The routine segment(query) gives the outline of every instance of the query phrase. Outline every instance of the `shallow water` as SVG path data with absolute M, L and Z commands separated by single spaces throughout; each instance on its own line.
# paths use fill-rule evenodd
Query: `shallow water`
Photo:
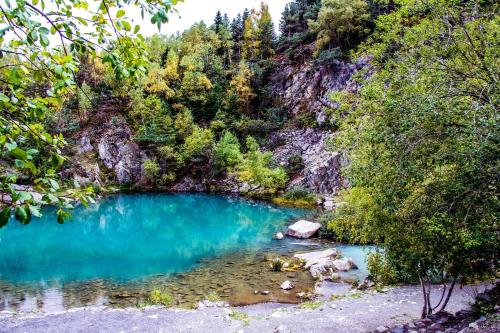
M 318 242 L 289 240 L 279 241 L 272 240 L 272 235 L 294 221 L 307 216 L 310 211 L 277 207 L 230 197 L 201 194 L 134 194 L 111 197 L 88 209 L 80 207 L 74 211 L 72 220 L 60 225 L 56 223 L 53 211 L 46 210 L 43 218 L 33 220 L 29 226 L 23 226 L 14 221 L 0 231 L 0 310 L 32 311 L 36 310 L 49 312 L 89 305 L 136 306 L 145 303 L 152 289 L 161 288 L 174 295 L 177 304 L 188 306 L 211 295 L 216 295 L 234 305 L 247 304 L 266 301 L 297 302 L 296 292 L 312 290 L 314 282 L 307 272 L 270 272 L 269 263 L 264 258 L 266 254 L 287 255 L 302 250 L 315 249 L 326 246 Z M 279 286 L 286 278 L 296 284 L 293 292 L 280 290 Z M 346 255 L 355 257 L 357 249 L 349 249 L 353 252 Z M 264 290 L 269 291 L 269 295 L 261 295 Z

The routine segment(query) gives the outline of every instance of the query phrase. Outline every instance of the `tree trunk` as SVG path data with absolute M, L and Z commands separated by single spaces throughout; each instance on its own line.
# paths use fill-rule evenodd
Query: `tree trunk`
M 423 279 L 420 275 L 419 278 L 422 289 L 422 292 L 424 300 L 422 310 L 421 319 L 426 318 L 427 314 L 427 296 L 425 284 Z
M 449 301 L 455 285 L 458 278 L 456 275 L 454 278 L 453 276 L 452 284 L 451 282 L 450 288 L 448 291 L 448 293 L 444 302 L 439 311 L 443 311 L 446 307 Z

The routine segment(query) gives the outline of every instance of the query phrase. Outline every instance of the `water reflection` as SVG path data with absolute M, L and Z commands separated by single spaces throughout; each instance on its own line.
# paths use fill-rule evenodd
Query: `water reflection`
M 177 283 L 172 274 L 189 271 L 196 271 L 204 260 L 219 258 L 246 250 L 252 253 L 270 244 L 272 234 L 283 228 L 285 224 L 306 214 L 303 210 L 283 209 L 232 198 L 199 194 L 187 195 L 155 194 L 121 195 L 102 201 L 88 209 L 81 207 L 75 210 L 72 220 L 61 226 L 54 221 L 54 211 L 46 210 L 43 218 L 34 220 L 29 226 L 23 226 L 14 221 L 0 231 L 0 309 L 25 310 L 30 309 L 47 310 L 94 304 L 133 303 L 116 301 L 131 298 L 135 303 L 149 293 L 151 284 L 160 283 Z M 215 276 L 218 270 L 228 270 L 222 265 L 209 274 Z

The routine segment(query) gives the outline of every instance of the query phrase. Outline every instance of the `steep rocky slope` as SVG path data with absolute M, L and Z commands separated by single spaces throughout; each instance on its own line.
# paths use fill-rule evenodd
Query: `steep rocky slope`
M 301 166 L 291 177 L 288 187 L 301 186 L 323 196 L 334 195 L 348 184 L 341 174 L 341 168 L 348 160 L 339 152 L 331 151 L 328 142 L 333 137 L 334 133 L 321 127 L 326 120 L 325 108 L 334 107 L 328 98 L 331 92 L 344 90 L 349 91 L 356 91 L 360 86 L 352 76 L 368 65 L 369 59 L 361 59 L 354 64 L 334 60 L 329 63 L 318 64 L 314 61 L 309 61 L 302 64 L 291 64 L 284 61 L 279 63 L 269 77 L 271 92 L 277 104 L 286 110 L 289 121 L 285 127 L 269 135 L 265 149 L 272 151 L 277 163 L 286 167 L 293 161 L 300 161 Z M 70 162 L 62 174 L 67 178 L 73 178 L 82 183 L 95 183 L 142 184 L 142 162 L 147 159 L 147 152 L 134 142 L 133 133 L 123 116 L 127 104 L 123 100 L 107 98 L 93 111 L 92 120 L 70 136 Z M 215 178 L 201 170 L 191 168 L 169 189 L 173 191 L 191 191 L 246 192 L 254 189 L 240 183 L 231 175 Z M 304 115 L 314 118 L 316 123 L 312 128 L 294 125 L 293 120 Z
M 140 182 L 142 175 L 142 162 L 147 158 L 145 154 L 133 140 L 133 134 L 121 112 L 125 106 L 123 101 L 111 99 L 106 101 L 93 111 L 92 121 L 85 125 L 78 131 L 68 138 L 70 143 L 69 147 L 70 161 L 69 165 L 62 174 L 67 178 L 73 178 L 82 183 L 93 183 L 101 185 L 108 183 L 130 184 Z

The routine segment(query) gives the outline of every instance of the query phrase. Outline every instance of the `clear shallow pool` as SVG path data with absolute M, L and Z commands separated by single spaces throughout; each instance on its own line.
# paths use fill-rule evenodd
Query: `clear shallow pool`
M 91 305 L 136 306 L 144 303 L 153 289 L 164 289 L 173 294 L 178 305 L 189 306 L 214 293 L 235 306 L 269 301 L 286 302 L 297 302 L 296 292 L 313 290 L 314 281 L 308 272 L 270 272 L 267 258 L 270 253 L 281 256 L 290 256 L 297 252 L 313 251 L 334 245 L 313 240 L 286 239 L 281 241 L 272 240 L 272 235 L 298 219 L 312 215 L 311 211 L 278 207 L 236 198 L 202 194 L 134 194 L 111 197 L 88 209 L 80 207 L 74 211 L 72 220 L 62 225 L 57 224 L 53 212 L 46 210 L 43 218 L 34 220 L 27 227 L 13 221 L 0 231 L 0 310 L 59 312 L 68 308 Z M 360 268 L 351 278 L 365 274 L 364 251 L 361 247 L 339 246 L 340 250 L 353 258 Z M 280 290 L 279 285 L 285 280 L 291 280 L 297 287 L 291 291 Z M 254 291 L 271 291 L 265 295 Z
M 33 220 L 30 225 L 24 226 L 14 221 L 0 231 L 0 279 L 15 282 L 45 282 L 53 280 L 65 282 L 103 278 L 108 278 L 121 281 L 159 274 L 182 272 L 195 268 L 198 260 L 244 248 L 259 248 L 270 243 L 273 233 L 282 229 L 285 224 L 306 214 L 304 210 L 271 207 L 267 205 L 243 200 L 219 196 L 199 194 L 137 194 L 112 197 L 88 209 L 79 206 L 73 213 L 72 220 L 62 225 L 57 224 L 54 214 L 47 210 L 42 218 Z

